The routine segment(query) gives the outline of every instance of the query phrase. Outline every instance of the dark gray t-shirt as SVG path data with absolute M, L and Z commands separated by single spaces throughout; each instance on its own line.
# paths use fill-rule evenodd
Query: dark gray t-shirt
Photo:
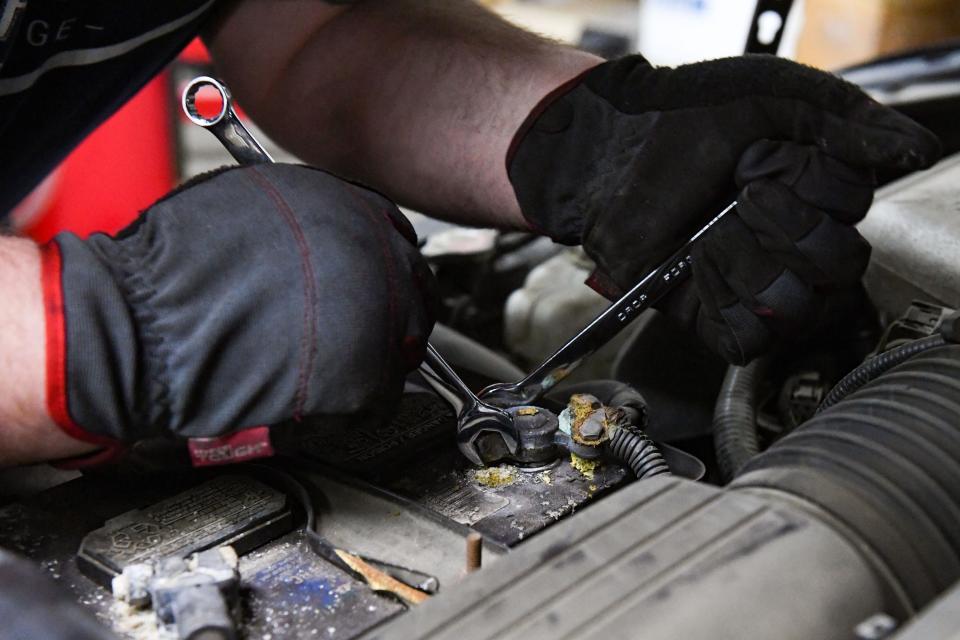
M 0 0 L 0 220 L 96 126 L 106 119 L 169 62 L 195 37 L 216 0 Z

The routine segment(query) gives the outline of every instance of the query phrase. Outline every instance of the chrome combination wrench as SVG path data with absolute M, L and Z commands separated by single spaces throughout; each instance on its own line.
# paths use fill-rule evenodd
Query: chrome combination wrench
M 734 201 L 708 222 L 668 259 L 650 273 L 618 300 L 606 309 L 575 336 L 522 380 L 510 383 L 496 383 L 480 391 L 479 398 L 489 404 L 500 407 L 522 406 L 534 403 L 576 369 L 584 360 L 610 341 L 644 311 L 673 290 L 690 276 L 692 262 L 691 253 L 694 243 L 711 228 L 736 207 L 738 202 Z

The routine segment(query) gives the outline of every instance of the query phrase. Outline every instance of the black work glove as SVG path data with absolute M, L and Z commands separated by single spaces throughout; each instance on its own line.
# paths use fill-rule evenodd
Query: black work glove
M 655 68 L 638 55 L 602 64 L 548 96 L 519 129 L 507 159 L 509 175 L 524 214 L 533 227 L 565 244 L 581 243 L 599 267 L 593 284 L 610 298 L 628 290 L 734 199 L 740 200 L 736 215 L 729 215 L 696 245 L 692 280 L 661 302 L 661 308 L 698 332 L 703 341 L 732 363 L 743 363 L 767 349 L 775 337 L 795 334 L 816 316 L 824 292 L 858 282 L 868 262 L 870 248 L 851 225 L 862 219 L 873 200 L 875 168 L 911 170 L 927 167 L 941 155 L 937 137 L 909 119 L 873 101 L 856 87 L 826 73 L 771 56 L 747 56 L 671 68 Z
M 43 250 L 48 332 L 48 398 L 52 417 L 71 435 L 102 444 L 125 443 L 156 436 L 207 437 L 308 416 L 342 416 L 388 410 L 401 393 L 405 373 L 420 363 L 431 327 L 432 274 L 417 250 L 415 232 L 397 208 L 382 196 L 312 168 L 278 164 L 226 170 L 203 176 L 161 200 L 115 237 L 97 234 L 84 241 L 72 234 L 60 234 Z

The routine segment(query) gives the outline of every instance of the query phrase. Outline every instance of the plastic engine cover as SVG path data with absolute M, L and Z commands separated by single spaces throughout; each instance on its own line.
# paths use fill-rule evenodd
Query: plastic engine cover
M 911 175 L 880 190 L 873 208 L 858 228 L 873 247 L 872 261 L 865 277 L 865 284 L 872 300 L 881 310 L 895 317 L 904 313 L 914 299 L 918 299 L 954 308 L 960 307 L 960 261 L 956 259 L 960 241 L 960 154 L 943 161 L 931 170 Z

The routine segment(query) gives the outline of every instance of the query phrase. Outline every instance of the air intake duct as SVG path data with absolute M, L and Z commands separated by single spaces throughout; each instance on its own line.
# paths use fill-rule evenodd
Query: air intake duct
M 960 578 L 960 346 L 948 345 L 922 353 L 870 383 L 837 404 L 825 410 L 745 466 L 733 486 L 737 489 L 764 488 L 793 495 L 827 513 L 868 544 L 891 572 L 914 607 L 924 605 Z

